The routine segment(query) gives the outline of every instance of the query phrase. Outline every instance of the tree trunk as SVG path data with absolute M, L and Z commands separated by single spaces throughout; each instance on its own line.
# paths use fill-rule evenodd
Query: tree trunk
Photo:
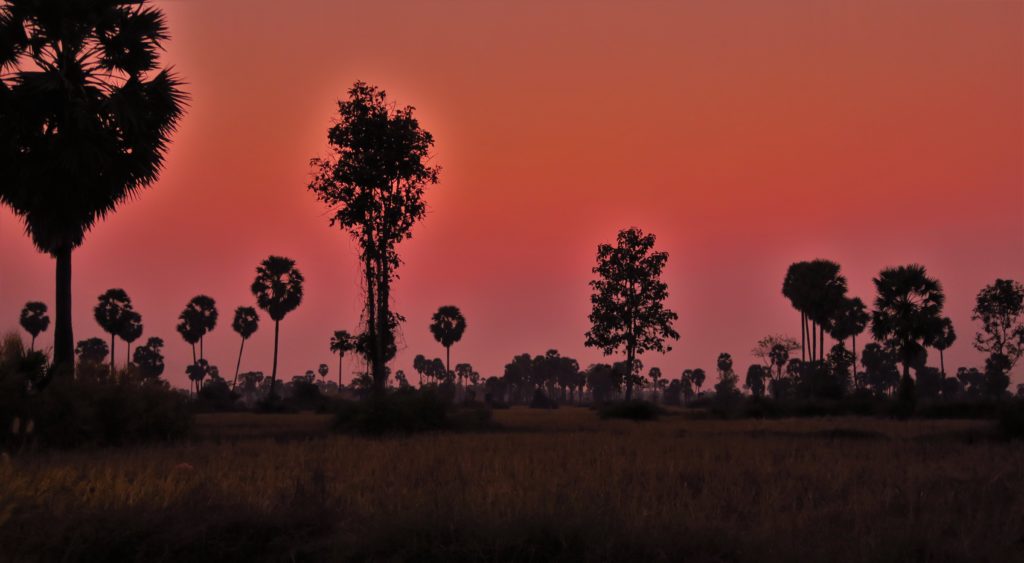
M 801 311 L 801 361 L 806 363 L 806 332 L 807 334 L 806 318 L 805 314 Z
M 338 380 L 338 387 L 340 392 L 342 386 L 342 374 L 343 360 L 344 352 L 339 352 L 339 357 Z
M 115 342 L 116 340 L 115 335 L 112 331 L 111 336 L 111 345 L 110 350 L 111 354 L 110 365 L 110 371 L 112 377 L 115 373 Z
M 71 280 L 72 274 L 71 247 L 57 250 L 56 256 L 56 290 L 55 303 L 56 307 L 55 322 L 53 372 L 74 374 L 74 348 L 72 322 L 72 310 Z
M 131 342 L 126 341 L 126 350 L 127 348 L 126 361 L 125 366 L 128 367 L 131 362 Z
M 820 328 L 820 338 L 819 343 L 820 349 L 819 358 L 824 360 L 825 356 L 824 348 L 825 340 L 825 331 L 823 325 Z
M 246 338 L 242 338 L 238 358 L 236 364 L 236 369 L 232 386 L 232 390 L 234 390 L 236 386 L 239 374 L 240 368 L 240 364 L 244 347 L 245 339 Z
M 204 338 L 205 337 L 201 336 L 199 342 L 199 359 L 201 360 L 205 358 L 204 353 L 204 348 L 203 346 L 204 342 Z
M 33 333 L 31 340 L 30 349 L 30 351 L 34 352 L 34 344 L 36 337 Z
M 854 384 L 856 388 L 859 388 L 858 380 L 857 375 L 857 365 L 856 342 L 856 334 L 852 334 L 852 346 L 853 366 L 852 370 L 853 372 Z
M 625 401 L 630 401 L 632 397 L 633 383 L 632 377 L 634 357 L 634 351 L 631 346 L 627 351 L 627 360 L 626 387 Z
M 939 350 L 940 354 L 940 369 L 943 379 L 944 381 L 946 377 L 946 373 L 944 367 L 944 351 L 945 350 L 941 349 Z
M 272 371 L 272 375 L 269 393 L 268 402 L 272 402 L 275 397 L 275 391 L 276 377 L 278 358 L 279 328 L 279 321 L 275 321 L 274 348 Z

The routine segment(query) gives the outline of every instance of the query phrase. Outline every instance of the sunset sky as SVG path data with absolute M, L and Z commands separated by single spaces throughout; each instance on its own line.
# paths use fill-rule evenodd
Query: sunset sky
M 602 359 L 599 351 L 583 348 L 595 247 L 631 225 L 653 232 L 670 256 L 665 275 L 681 338 L 669 354 L 641 357 L 673 379 L 688 366 L 712 370 L 717 353 L 731 351 L 742 374 L 757 339 L 772 332 L 799 336 L 799 316 L 781 295 L 782 278 L 790 262 L 821 257 L 840 262 L 854 295 L 873 301 L 871 278 L 884 266 L 920 262 L 943 283 L 959 339 L 946 356 L 947 369 L 983 363 L 970 344 L 979 325 L 969 320 L 975 294 L 998 277 L 1024 280 L 1024 3 L 1017 1 L 701 1 L 340 2 L 325 0 L 162 0 L 172 35 L 166 58 L 186 81 L 192 98 L 159 182 L 95 227 L 74 255 L 74 340 L 104 335 L 91 316 L 96 297 L 109 287 L 124 287 L 143 316 L 145 334 L 166 339 L 167 379 L 183 387 L 189 348 L 174 330 L 177 314 L 194 294 L 215 297 L 222 317 L 206 343 L 206 356 L 228 376 L 233 373 L 239 338 L 229 327 L 235 306 L 255 304 L 248 288 L 259 261 L 272 253 L 293 257 L 306 277 L 306 299 L 282 324 L 280 375 L 286 380 L 326 362 L 335 381 L 337 360 L 327 350 L 332 330 L 356 330 L 361 305 L 356 248 L 309 191 L 310 158 L 326 154 L 326 133 L 339 99 L 356 79 L 379 85 L 398 103 L 415 105 L 422 124 L 436 139 L 434 161 L 443 167 L 440 184 L 428 190 L 429 214 L 399 250 L 405 261 L 394 293 L 396 310 L 406 316 L 402 348 L 392 367 L 410 373 L 413 355 L 444 356 L 426 327 L 438 305 L 457 304 L 470 324 L 463 340 L 453 348 L 452 362 L 471 362 L 484 376 L 499 375 L 512 355 L 555 348 L 585 365 Z M 19 309 L 30 299 L 53 303 L 54 261 L 36 251 L 16 218 L 5 208 L 0 211 L 0 330 L 16 329 Z M 269 372 L 274 331 L 267 316 L 248 346 L 242 369 Z M 50 347 L 53 327 L 39 341 Z

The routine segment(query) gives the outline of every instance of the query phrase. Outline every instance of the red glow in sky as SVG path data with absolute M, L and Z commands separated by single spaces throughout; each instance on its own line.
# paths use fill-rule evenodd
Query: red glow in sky
M 760 2 L 379 2 L 195 0 L 158 2 L 168 15 L 172 37 L 166 57 L 188 82 L 192 100 L 158 183 L 95 227 L 74 257 L 75 340 L 103 335 L 91 316 L 96 296 L 109 287 L 126 288 L 144 318 L 145 335 L 165 338 L 169 380 L 184 387 L 189 348 L 173 330 L 177 315 L 191 296 L 204 292 L 217 300 L 222 319 L 206 343 L 207 356 L 226 373 L 233 367 L 239 337 L 229 329 L 233 308 L 254 303 L 248 289 L 259 261 L 272 253 L 293 257 L 307 279 L 305 303 L 282 322 L 281 372 L 285 380 L 323 363 L 337 369 L 327 347 L 332 330 L 356 330 L 360 306 L 356 249 L 345 234 L 329 227 L 327 213 L 307 189 L 310 157 L 324 154 L 335 102 L 356 79 L 379 85 L 400 103 L 415 105 L 423 126 L 434 134 L 442 181 L 428 192 L 429 214 L 399 250 L 406 261 L 394 293 L 396 309 L 408 318 L 394 369 L 410 370 L 413 355 L 442 356 L 426 326 L 439 305 L 456 304 L 469 320 L 465 338 L 453 348 L 453 362 L 470 362 L 484 375 L 498 375 L 514 354 L 555 348 L 587 365 L 602 356 L 583 347 L 589 309 L 588 287 L 596 246 L 631 225 L 654 233 L 670 257 L 666 275 L 681 337 L 671 354 L 641 358 L 675 378 L 685 367 L 713 368 L 718 352 L 731 352 L 743 372 L 756 339 L 773 332 L 799 336 L 799 317 L 780 294 L 783 275 L 790 262 L 822 256 L 842 263 L 853 294 L 872 301 L 871 277 L 886 266 L 920 261 L 946 285 L 947 309 L 961 338 L 946 355 L 947 367 L 982 364 L 970 343 L 977 326 L 969 317 L 976 291 L 999 276 L 1024 280 L 1024 9 L 1020 2 Z M 0 211 L 0 329 L 16 329 L 18 311 L 27 300 L 53 301 L 53 260 L 37 253 L 7 209 Z M 270 371 L 272 325 L 265 321 L 248 346 L 242 369 Z M 39 340 L 49 347 L 52 330 Z

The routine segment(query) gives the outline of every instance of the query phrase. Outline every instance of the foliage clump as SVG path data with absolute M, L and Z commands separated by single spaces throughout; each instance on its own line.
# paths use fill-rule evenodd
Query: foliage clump
M 429 391 L 415 391 L 410 389 L 397 391 L 383 396 L 373 394 L 361 401 L 347 401 L 339 403 L 336 409 L 334 427 L 336 431 L 377 436 L 426 432 L 489 429 L 492 425 L 490 409 L 479 406 L 457 408 L 437 394 Z
M 639 421 L 644 421 L 657 420 L 661 413 L 661 409 L 656 405 L 650 402 L 638 400 L 632 400 L 606 404 L 600 408 L 599 413 L 600 418 L 605 419 L 611 419 L 615 418 Z

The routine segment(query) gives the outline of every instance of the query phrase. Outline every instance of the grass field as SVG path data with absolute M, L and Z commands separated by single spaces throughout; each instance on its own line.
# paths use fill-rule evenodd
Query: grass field
M 600 421 L 592 411 L 573 408 L 545 411 L 517 408 L 494 412 L 501 431 L 375 439 L 330 435 L 325 416 L 232 414 L 200 416 L 197 439 L 187 445 L 119 450 L 25 453 L 0 463 L 0 561 L 317 561 L 322 560 L 395 561 L 557 560 L 566 561 L 1024 561 L 1024 445 L 991 439 L 988 422 L 832 418 L 762 421 L 693 420 L 673 415 L 656 422 Z

